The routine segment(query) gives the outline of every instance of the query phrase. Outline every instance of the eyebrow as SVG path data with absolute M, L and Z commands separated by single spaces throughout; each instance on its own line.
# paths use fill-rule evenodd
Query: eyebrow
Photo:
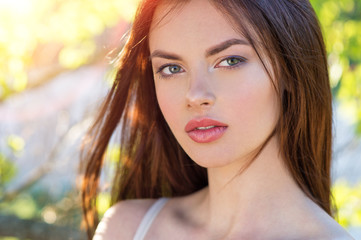
M 152 59 L 156 57 L 161 58 L 163 58 L 171 60 L 182 60 L 182 58 L 176 54 L 170 53 L 163 51 L 159 50 L 155 50 L 150 56 L 150 59 Z
M 214 46 L 206 50 L 206 57 L 209 57 L 221 52 L 234 45 L 250 45 L 246 40 L 242 39 L 229 39 Z M 150 59 L 157 57 L 159 58 L 163 58 L 171 60 L 182 60 L 182 58 L 178 55 L 173 53 L 169 53 L 164 51 L 159 50 L 155 50 L 150 56 Z
M 208 49 L 207 51 L 206 49 L 206 57 L 209 57 L 221 52 L 234 45 L 250 45 L 246 40 L 242 39 L 229 39 Z

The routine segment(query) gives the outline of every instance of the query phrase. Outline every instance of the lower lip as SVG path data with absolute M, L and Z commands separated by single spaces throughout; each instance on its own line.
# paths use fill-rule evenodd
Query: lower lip
M 227 128 L 228 127 L 216 127 L 208 129 L 202 130 L 196 129 L 191 131 L 187 133 L 190 138 L 194 141 L 198 143 L 209 143 L 215 141 L 223 136 Z

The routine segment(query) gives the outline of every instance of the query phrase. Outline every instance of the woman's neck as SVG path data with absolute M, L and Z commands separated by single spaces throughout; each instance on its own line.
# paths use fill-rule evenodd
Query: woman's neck
M 284 165 L 282 157 L 279 153 L 279 149 L 276 138 L 274 136 L 248 168 L 241 172 L 240 171 L 245 163 L 241 160 L 225 167 L 208 169 L 209 187 L 204 191 L 203 206 L 205 221 L 204 227 L 221 235 L 230 233 L 241 226 L 247 226 L 245 229 L 250 232 L 257 232 L 257 230 L 264 230 L 272 226 L 275 222 L 280 220 L 280 215 L 284 209 L 292 209 L 296 202 L 302 205 L 307 198 L 296 184 Z

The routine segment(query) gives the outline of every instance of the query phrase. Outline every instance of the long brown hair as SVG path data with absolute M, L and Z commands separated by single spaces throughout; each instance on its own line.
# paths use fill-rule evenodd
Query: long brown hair
M 265 61 L 263 63 L 269 73 L 275 80 L 275 88 L 278 92 L 281 112 L 275 133 L 279 140 L 286 167 L 305 194 L 331 215 L 330 171 L 332 135 L 332 99 L 329 82 L 325 48 L 318 20 L 309 2 L 296 0 L 210 0 L 224 15 L 230 22 L 251 44 L 261 59 L 268 59 L 273 71 L 273 75 Z M 158 106 L 153 82 L 153 74 L 149 55 L 148 36 L 155 9 L 162 2 L 171 2 L 158 0 L 143 0 L 139 7 L 127 41 L 121 53 L 118 69 L 114 82 L 86 139 L 82 159 L 85 167 L 82 189 L 82 198 L 84 218 L 88 231 L 89 237 L 93 236 L 98 219 L 95 207 L 100 174 L 107 146 L 117 126 L 121 127 L 120 147 L 121 152 L 112 187 L 112 204 L 124 199 L 139 198 L 157 198 L 163 196 L 174 196 L 187 195 L 208 185 L 206 170 L 194 163 L 184 151 L 176 140 L 165 121 Z M 171 1 L 175 8 L 180 3 L 185 3 L 190 0 Z

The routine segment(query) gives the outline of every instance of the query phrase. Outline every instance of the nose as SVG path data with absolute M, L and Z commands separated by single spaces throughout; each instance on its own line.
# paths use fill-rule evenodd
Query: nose
M 204 110 L 214 105 L 216 98 L 214 91 L 212 89 L 211 83 L 210 79 L 205 76 L 198 76 L 190 80 L 190 83 L 188 91 L 186 96 L 187 106 L 189 109 L 198 110 Z

